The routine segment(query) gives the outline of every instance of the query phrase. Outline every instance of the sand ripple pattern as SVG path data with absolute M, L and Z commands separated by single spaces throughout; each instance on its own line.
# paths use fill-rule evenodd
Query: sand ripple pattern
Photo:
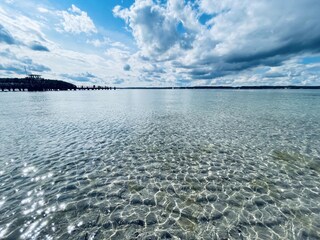
M 0 93 L 0 239 L 316 239 L 320 238 L 320 92 L 303 90 L 249 91 L 165 90 L 153 91 L 121 90 L 112 92 Z

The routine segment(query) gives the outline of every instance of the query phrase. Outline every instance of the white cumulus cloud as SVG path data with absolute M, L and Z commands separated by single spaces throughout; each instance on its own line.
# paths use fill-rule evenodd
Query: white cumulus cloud
M 150 55 L 157 53 L 161 54 L 165 52 L 177 43 L 179 38 L 179 35 L 176 28 L 178 21 L 174 17 L 167 13 L 166 9 L 156 4 L 151 0 L 138 0 L 128 9 L 121 9 L 119 6 L 114 8 L 114 15 L 125 19 L 129 26 L 136 40 L 139 47 L 146 53 Z
M 80 10 L 79 8 L 74 5 L 73 5 L 66 11 L 59 11 L 58 14 L 62 18 L 61 21 L 61 25 L 59 29 L 61 31 L 63 31 L 76 34 L 84 33 L 86 34 L 97 33 L 97 30 L 95 25 L 92 20 L 85 11 Z

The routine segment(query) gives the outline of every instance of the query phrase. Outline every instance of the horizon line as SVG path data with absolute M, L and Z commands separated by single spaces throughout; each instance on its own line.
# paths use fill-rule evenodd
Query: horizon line
M 142 86 L 134 87 L 117 87 L 117 89 L 167 89 L 320 89 L 320 85 L 269 85 L 255 85 L 249 86 L 251 85 L 233 86 L 223 86 L 225 85 L 217 86 L 209 86 L 203 85 L 205 86 L 184 86 L 164 87 L 151 87 L 153 86 L 147 87 L 140 87 Z

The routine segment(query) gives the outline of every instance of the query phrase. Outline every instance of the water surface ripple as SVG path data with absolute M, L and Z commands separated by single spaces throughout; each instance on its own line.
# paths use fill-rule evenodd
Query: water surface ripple
M 256 91 L 234 90 L 121 90 L 115 91 L 15 93 L 0 93 L 0 239 L 227 239 L 320 239 L 320 90 L 260 90 Z

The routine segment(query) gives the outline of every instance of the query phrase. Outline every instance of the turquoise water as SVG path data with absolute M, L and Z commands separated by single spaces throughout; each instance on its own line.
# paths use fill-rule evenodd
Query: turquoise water
M 320 239 L 320 91 L 314 90 L 119 90 L 113 91 L 14 93 L 0 93 L 0 239 L 189 239 Z

